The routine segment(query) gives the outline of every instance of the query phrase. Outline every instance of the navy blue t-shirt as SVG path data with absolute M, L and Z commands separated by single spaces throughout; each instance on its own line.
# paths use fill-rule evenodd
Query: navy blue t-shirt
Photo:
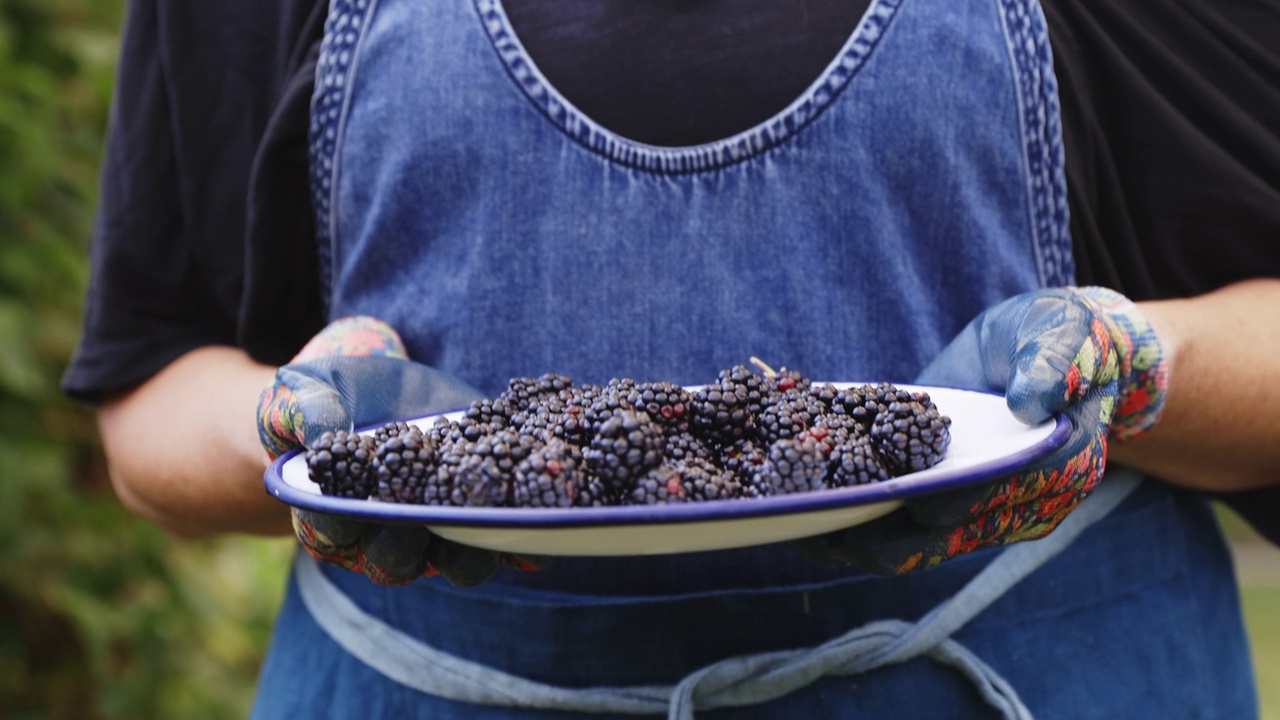
M 315 59 L 327 5 L 323 0 L 228 0 L 216 4 L 133 0 L 126 21 L 97 221 L 91 247 L 91 274 L 81 342 L 62 383 L 65 393 L 91 402 L 131 389 L 192 348 L 212 344 L 239 346 L 263 363 L 284 363 L 323 325 L 307 169 L 308 113 Z M 1072 229 L 1080 283 L 1106 284 L 1137 300 L 1192 296 L 1253 276 L 1280 276 L 1280 0 L 1043 0 L 1060 87 Z M 781 110 L 835 57 L 869 0 L 651 0 L 506 0 L 516 32 L 552 83 L 590 116 L 626 137 L 661 145 L 695 144 L 743 130 Z M 1280 539 L 1279 488 L 1231 497 L 1241 512 Z

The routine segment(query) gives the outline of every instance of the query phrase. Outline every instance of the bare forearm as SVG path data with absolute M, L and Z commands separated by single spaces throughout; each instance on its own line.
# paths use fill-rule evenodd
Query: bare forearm
M 1151 432 L 1136 441 L 1111 446 L 1110 460 L 1141 469 L 1174 483 L 1205 490 L 1228 491 L 1280 484 L 1280 364 L 1280 320 L 1274 308 L 1280 307 L 1280 279 L 1246 281 L 1197 298 L 1140 304 L 1143 311 L 1156 328 L 1170 356 L 1169 389 L 1163 418 Z
M 229 532 L 273 534 L 289 532 L 288 508 L 266 494 L 262 479 L 267 460 L 255 433 L 254 412 L 260 391 L 274 378 L 274 368 L 256 363 L 239 350 L 223 347 L 204 347 L 185 354 L 136 390 L 106 403 L 99 412 L 99 423 L 116 493 L 128 508 L 178 536 L 193 537 Z

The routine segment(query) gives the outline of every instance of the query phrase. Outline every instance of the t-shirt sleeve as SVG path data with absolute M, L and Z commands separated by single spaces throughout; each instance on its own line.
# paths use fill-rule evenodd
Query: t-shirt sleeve
M 90 275 L 81 341 L 62 382 L 66 393 L 89 401 L 137 385 L 186 351 L 202 345 L 231 343 L 235 335 L 232 319 L 220 304 L 190 242 L 189 221 L 184 212 L 179 150 L 172 120 L 175 110 L 168 86 L 167 68 L 161 45 L 158 8 L 151 2 L 132 3 L 122 38 L 119 65 L 100 186 L 101 196 L 90 246 Z
M 63 391 L 91 403 L 138 386 L 188 350 L 211 345 L 247 347 L 242 321 L 245 298 L 247 238 L 262 236 L 249 227 L 250 188 L 255 175 L 272 176 L 258 161 L 270 138 L 290 74 L 304 65 L 307 34 L 323 21 L 323 4 L 317 0 L 290 0 L 278 4 L 249 0 L 230 0 L 212 4 L 135 0 L 130 4 L 122 36 L 115 92 L 103 163 L 99 205 L 90 245 L 90 274 L 80 342 L 63 379 Z M 254 215 L 253 222 L 283 224 L 274 212 L 296 218 L 310 213 L 305 191 L 294 191 L 292 205 L 277 203 Z M 314 238 L 305 222 L 291 221 L 286 225 L 299 235 L 289 240 L 292 256 L 313 248 Z M 281 275 L 290 265 L 280 262 L 272 278 L 257 272 L 257 282 L 291 285 Z M 305 149 L 305 128 L 285 138 Z M 274 328 L 260 326 L 255 332 L 271 337 Z M 296 157 L 301 151 L 277 152 L 270 156 Z M 318 298 L 305 300 L 311 318 Z M 281 313 L 281 324 L 297 324 Z

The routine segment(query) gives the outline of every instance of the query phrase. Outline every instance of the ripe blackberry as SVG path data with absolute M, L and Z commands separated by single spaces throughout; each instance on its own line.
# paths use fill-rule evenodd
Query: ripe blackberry
M 386 439 L 378 444 L 372 467 L 375 479 L 378 499 L 386 502 L 420 504 L 427 504 L 426 492 L 428 483 L 435 480 L 439 457 L 435 444 L 418 428 L 405 425 L 402 429 L 384 425 L 374 435 L 382 434 Z M 397 430 L 398 434 L 390 435 Z
M 751 482 L 756 486 L 768 486 L 774 494 L 788 494 L 822 489 L 826 487 L 826 477 L 829 460 L 830 446 L 811 435 L 804 434 L 796 437 L 780 439 L 769 446 L 768 453 L 763 463 L 757 467 Z
M 513 412 L 524 411 L 548 397 L 554 397 L 561 391 L 573 386 L 573 381 L 570 376 L 556 373 L 547 373 L 537 377 L 520 377 L 510 379 L 506 390 L 498 396 L 512 408 Z
M 883 382 L 875 385 L 865 384 L 860 386 L 845 388 L 837 393 L 832 403 L 832 410 L 851 416 L 866 428 L 870 428 L 879 413 L 885 409 L 889 403 L 895 400 L 910 400 L 912 394 L 889 383 Z
M 610 420 L 623 413 L 637 413 L 636 409 L 629 400 L 630 390 L 623 386 L 615 385 L 611 386 L 607 385 L 587 397 L 591 400 L 584 406 L 584 412 L 581 419 L 584 425 L 587 439 L 591 439 L 600 433 L 603 425 Z
M 409 423 L 402 421 L 393 421 L 384 424 L 373 431 L 372 436 L 377 444 L 381 445 L 391 438 L 408 431 L 413 428 Z
M 950 418 L 942 415 L 926 393 L 919 393 L 906 400 L 894 399 L 877 415 L 870 429 L 870 437 L 886 469 L 895 476 L 925 469 L 934 465 L 941 459 L 950 443 Z
M 621 500 L 618 493 L 614 492 L 597 476 L 587 473 L 580 484 L 574 498 L 574 507 L 590 507 L 611 506 L 620 504 Z
M 770 391 L 771 385 L 767 378 L 757 373 L 746 365 L 740 364 L 720 371 L 717 376 L 717 383 L 721 385 L 738 388 L 745 391 L 748 411 L 753 414 L 757 413 L 764 398 Z
M 682 483 L 686 489 L 688 499 L 695 502 L 717 500 L 737 499 L 741 493 L 741 484 L 735 476 L 724 471 L 708 461 L 694 458 L 671 463 L 678 469 Z
M 622 505 L 653 505 L 686 502 L 688 493 L 680 480 L 679 472 L 671 465 L 665 463 L 652 469 L 634 482 L 622 496 Z
M 692 459 L 679 461 L 668 461 L 650 471 L 638 481 L 624 499 L 627 504 L 655 504 L 735 499 L 740 496 L 741 486 L 736 479 L 705 460 Z
M 645 411 L 655 421 L 662 425 L 669 435 L 687 432 L 689 425 L 689 407 L 692 399 L 690 393 L 681 386 L 668 382 L 638 383 L 627 395 L 628 401 L 633 407 Z
M 833 487 L 842 487 L 865 484 L 886 480 L 891 477 L 876 451 L 869 435 L 859 425 L 855 425 L 856 429 L 844 428 L 837 428 L 829 435 L 831 448 L 827 485 Z
M 758 436 L 765 445 L 780 439 L 797 436 L 812 426 L 815 419 L 827 411 L 827 407 L 816 398 L 803 391 L 793 389 L 784 392 L 772 393 L 766 397 L 756 418 L 756 428 Z
M 625 397 L 629 396 L 636 389 L 638 385 L 637 381 L 631 378 L 621 378 L 615 377 L 606 382 L 603 388 L 602 394 L 612 394 Z
M 535 442 L 532 438 L 518 434 L 514 430 L 504 429 L 481 437 L 475 441 L 456 442 L 441 449 L 438 474 L 443 484 L 446 477 L 451 489 L 450 504 L 462 506 L 502 506 L 510 504 L 511 485 L 516 465 L 528 455 Z
M 507 427 L 511 424 L 512 409 L 508 402 L 500 397 L 495 399 L 482 399 L 472 402 L 463 412 L 456 422 L 462 434 L 467 440 L 475 441 L 482 436 Z
M 663 455 L 666 460 L 685 460 L 695 458 L 702 460 L 711 461 L 714 456 L 714 451 L 707 444 L 695 437 L 686 433 L 668 433 L 665 437 Z
M 665 462 L 654 468 L 638 479 L 624 498 L 624 503 L 645 505 L 730 499 L 738 498 L 741 485 L 733 478 L 706 460 L 695 459 Z
M 743 439 L 727 445 L 714 446 L 713 457 L 717 465 L 727 472 L 737 476 L 743 483 L 754 474 L 756 469 L 763 464 L 767 456 L 767 447 L 761 445 L 753 439 Z
M 836 397 L 838 396 L 840 391 L 833 385 L 829 383 L 816 384 L 818 385 L 811 384 L 806 391 L 808 396 L 818 403 L 824 408 L 826 412 L 831 412 L 835 406 Z
M 345 430 L 325 431 L 305 452 L 305 459 L 311 479 L 319 486 L 322 494 L 344 498 L 367 499 L 375 490 L 375 483 L 369 467 L 376 451 L 376 442 L 372 437 Z
M 729 444 L 751 436 L 755 429 L 755 417 L 752 406 L 758 407 L 759 401 L 752 393 L 748 385 L 727 380 L 723 380 L 705 386 L 692 393 L 690 408 L 690 432 L 703 439 L 723 444 Z
M 626 488 L 637 478 L 661 462 L 664 448 L 663 429 L 644 412 L 626 409 L 616 412 L 601 424 L 583 452 L 588 468 L 605 483 L 610 490 L 620 491 Z
M 585 482 L 582 454 L 578 447 L 557 439 L 553 439 L 548 442 L 532 448 L 528 455 L 518 463 L 513 473 L 512 490 L 512 504 L 521 507 L 570 507 L 574 505 L 581 485 Z

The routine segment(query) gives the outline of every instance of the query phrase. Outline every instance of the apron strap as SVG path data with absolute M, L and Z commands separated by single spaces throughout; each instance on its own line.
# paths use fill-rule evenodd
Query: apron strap
M 295 568 L 300 597 L 319 626 L 347 652 L 390 679 L 421 692 L 449 699 L 477 704 L 593 713 L 638 714 L 667 714 L 670 720 L 692 720 L 694 710 L 757 704 L 783 696 L 826 676 L 848 676 L 922 656 L 957 670 L 974 684 L 984 699 L 1007 719 L 1028 720 L 1033 716 L 1006 680 L 950 636 L 1029 574 L 1069 546 L 1081 532 L 1115 508 L 1141 483 L 1141 477 L 1130 470 L 1115 468 L 1090 496 L 1047 537 L 1010 546 L 954 595 L 914 623 L 898 620 L 873 621 L 816 647 L 741 656 L 719 661 L 689 674 L 675 686 L 565 688 L 529 680 L 437 650 L 362 610 L 324 576 L 316 560 L 300 552 Z

